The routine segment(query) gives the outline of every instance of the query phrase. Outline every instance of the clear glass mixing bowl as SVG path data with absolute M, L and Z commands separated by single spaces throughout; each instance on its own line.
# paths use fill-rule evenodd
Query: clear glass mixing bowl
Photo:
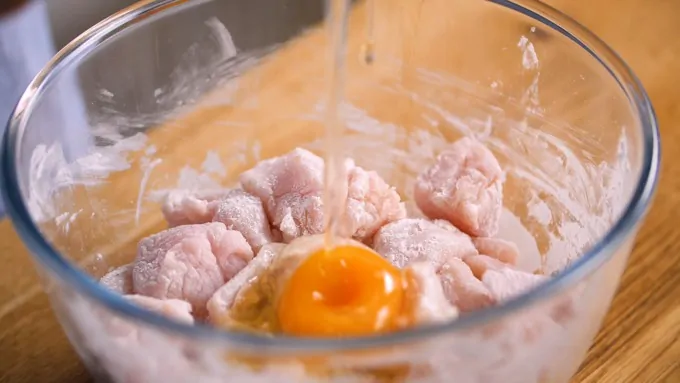
M 412 178 L 448 143 L 463 135 L 477 137 L 496 153 L 506 172 L 503 231 L 553 279 L 530 292 L 494 308 L 466 315 L 451 323 L 428 326 L 389 335 L 357 339 L 320 340 L 261 337 L 181 324 L 137 307 L 97 285 L 96 278 L 134 258 L 136 240 L 165 227 L 157 200 L 169 189 L 233 185 L 238 173 L 260 160 L 302 146 L 323 154 L 323 113 L 327 35 L 321 27 L 324 6 L 318 1 L 162 1 L 142 2 L 103 21 L 64 48 L 30 85 L 16 108 L 3 143 L 2 164 L 3 193 L 12 221 L 33 255 L 54 308 L 70 340 L 94 376 L 119 382 L 235 381 L 239 382 L 366 381 L 473 382 L 565 382 L 574 374 L 599 327 L 612 298 L 655 185 L 659 155 L 657 125 L 647 95 L 625 64 L 601 41 L 564 15 L 536 1 L 374 0 L 374 4 L 354 3 L 350 12 L 347 63 L 344 150 L 365 167 L 378 171 L 409 200 Z M 573 301 L 559 323 L 543 321 L 547 314 L 554 314 Z M 369 65 L 363 57 L 372 43 L 375 61 Z M 58 106 L 66 98 L 81 107 L 66 110 Z

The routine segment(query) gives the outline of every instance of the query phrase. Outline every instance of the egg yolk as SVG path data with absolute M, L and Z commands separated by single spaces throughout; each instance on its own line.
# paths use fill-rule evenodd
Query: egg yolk
M 394 330 L 398 325 L 405 298 L 405 279 L 400 270 L 371 250 L 356 246 L 340 246 L 328 251 L 321 250 L 308 257 L 293 274 L 284 288 L 277 307 L 277 313 L 281 330 L 285 333 L 298 336 L 336 337 L 341 336 L 361 336 Z

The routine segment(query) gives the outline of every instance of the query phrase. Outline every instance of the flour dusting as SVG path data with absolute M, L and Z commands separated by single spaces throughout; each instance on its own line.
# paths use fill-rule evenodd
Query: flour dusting
M 130 169 L 131 165 L 128 159 L 130 153 L 143 149 L 147 139 L 144 134 L 139 133 L 130 137 L 119 140 L 110 146 L 96 147 L 91 148 L 88 154 L 69 163 L 65 159 L 61 144 L 57 143 L 48 146 L 43 144 L 37 145 L 31 154 L 28 185 L 28 209 L 33 219 L 38 222 L 42 222 L 53 219 L 62 213 L 54 202 L 55 196 L 64 189 L 78 185 L 92 187 L 103 184 L 111 173 Z
M 143 158 L 141 166 L 143 173 L 140 183 L 135 212 L 135 223 L 138 224 L 140 219 L 142 203 L 148 181 L 151 174 L 152 170 L 163 161 L 159 158 L 151 160 L 147 158 Z
M 227 174 L 225 167 L 218 153 L 211 150 L 206 153 L 206 157 L 204 161 L 201 166 L 203 172 L 210 174 L 214 174 L 221 177 L 225 177 Z
M 521 36 L 519 41 L 517 45 L 523 53 L 522 58 L 522 64 L 525 69 L 530 70 L 534 70 L 539 68 L 539 60 L 535 50 L 534 46 L 527 37 Z

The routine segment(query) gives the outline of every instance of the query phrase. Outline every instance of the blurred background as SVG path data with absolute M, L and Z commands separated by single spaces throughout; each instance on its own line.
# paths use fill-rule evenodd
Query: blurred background
M 59 49 L 94 24 L 113 13 L 122 9 L 136 2 L 135 0 L 96 0 L 92 1 L 84 0 L 47 0 L 45 7 L 48 16 L 52 37 L 56 49 Z

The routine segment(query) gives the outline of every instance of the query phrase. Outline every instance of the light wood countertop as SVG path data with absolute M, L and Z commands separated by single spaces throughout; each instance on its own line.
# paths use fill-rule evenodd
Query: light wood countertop
M 641 80 L 652 100 L 660 123 L 663 156 L 660 183 L 654 204 L 641 231 L 617 295 L 603 327 L 574 381 L 586 383 L 615 383 L 680 382 L 680 225 L 671 222 L 680 216 L 680 184 L 675 177 L 680 177 L 680 165 L 675 164 L 680 148 L 680 82 L 680 2 L 672 0 L 598 0 L 587 2 L 568 0 L 550 0 L 550 4 L 576 19 L 599 36 L 619 53 Z M 0 221 L 0 382 L 84 382 L 90 379 L 68 342 L 52 313 L 47 298 L 43 293 L 28 253 L 7 219 Z

